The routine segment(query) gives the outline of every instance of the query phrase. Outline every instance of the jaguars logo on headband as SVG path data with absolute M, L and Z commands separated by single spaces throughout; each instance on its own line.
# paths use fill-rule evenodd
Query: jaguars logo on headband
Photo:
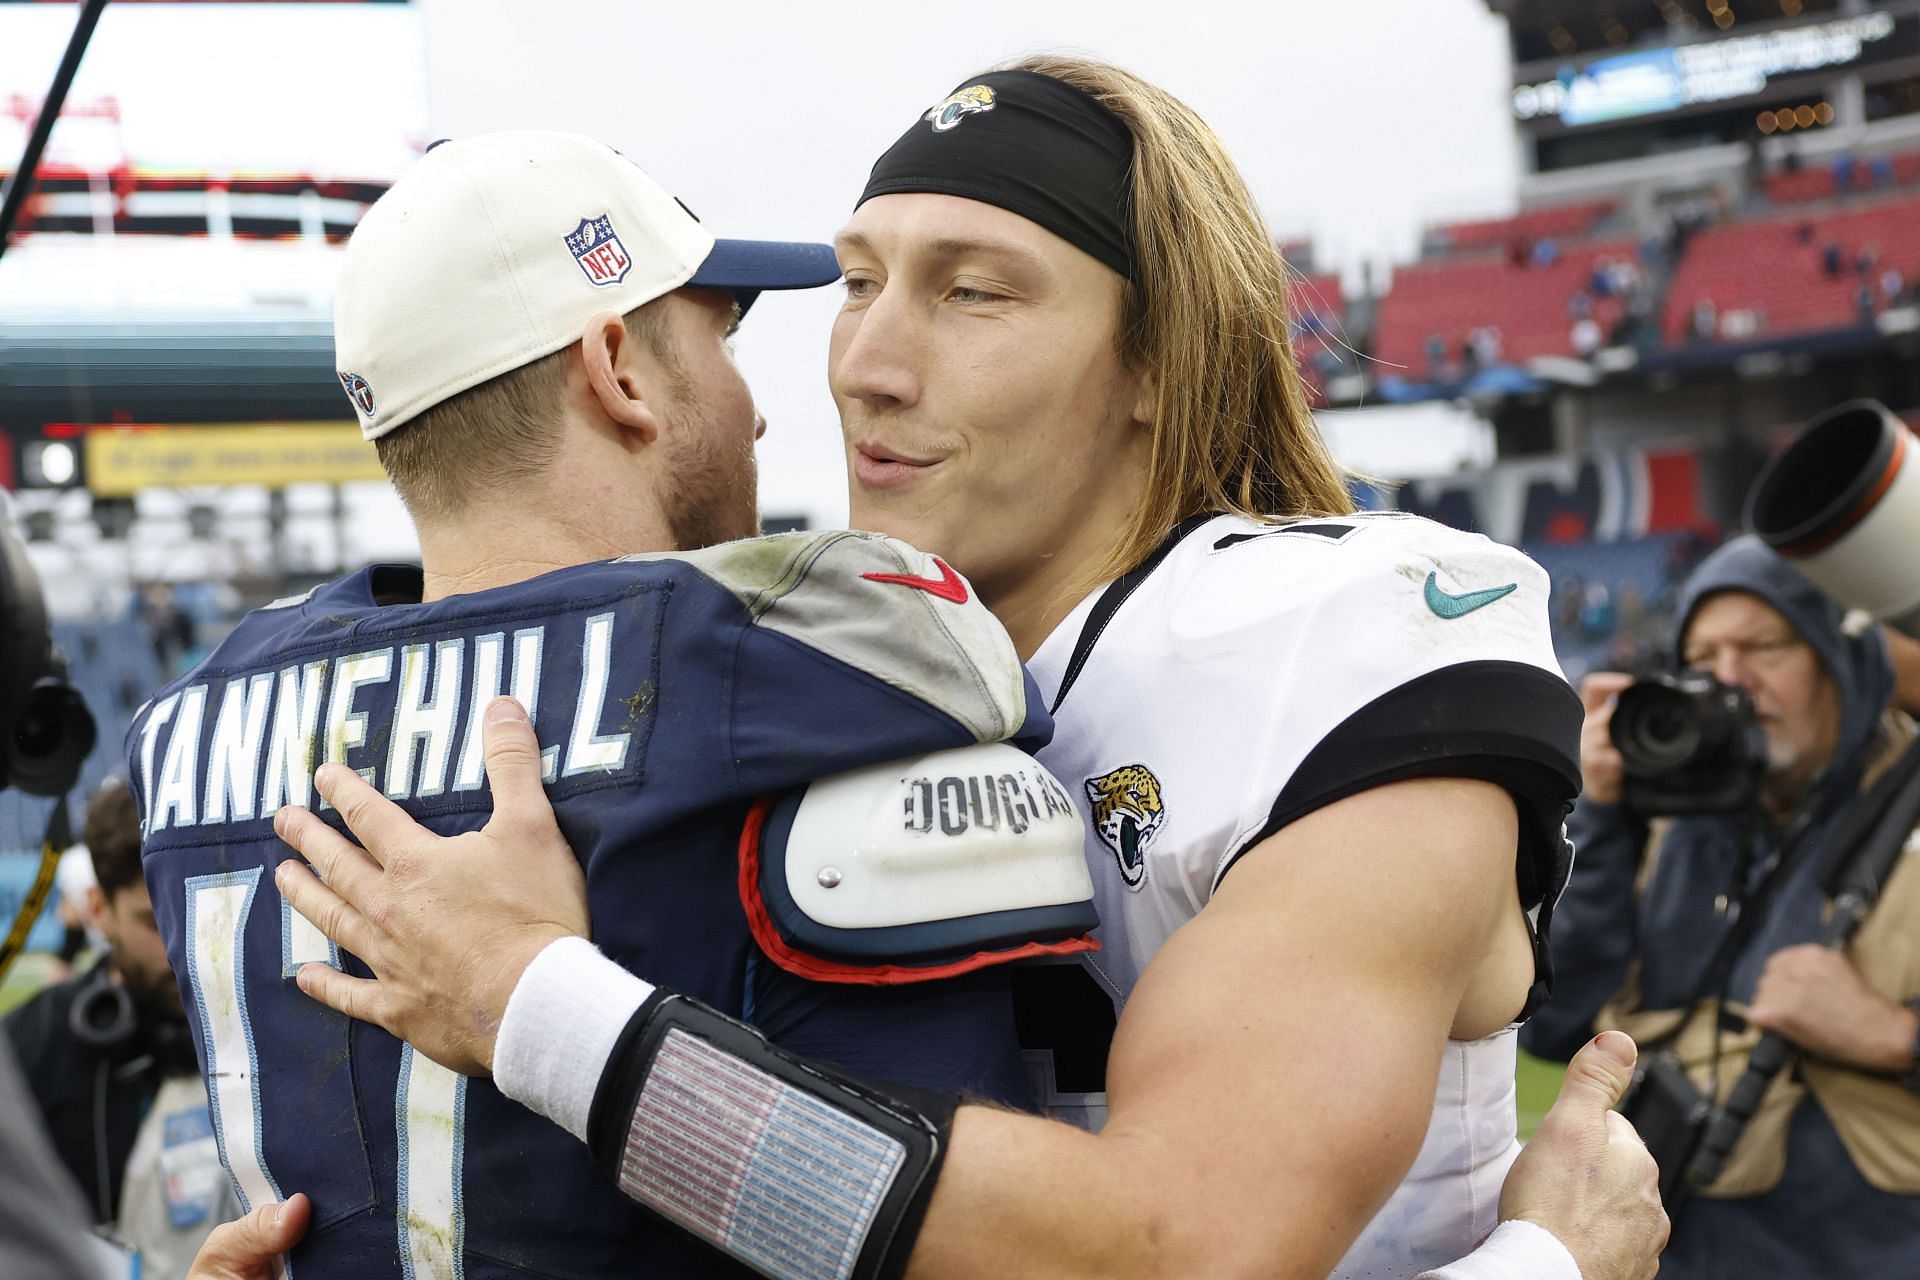
M 1147 875 L 1146 853 L 1166 818 L 1159 778 L 1145 765 L 1134 763 L 1086 780 L 1084 786 L 1092 806 L 1091 821 L 1096 831 L 1116 857 L 1123 882 L 1130 889 L 1139 890 Z
M 976 84 L 960 89 L 926 112 L 923 118 L 930 122 L 934 131 L 943 132 L 952 129 L 967 116 L 976 113 L 992 111 L 995 106 L 996 95 L 992 87 Z

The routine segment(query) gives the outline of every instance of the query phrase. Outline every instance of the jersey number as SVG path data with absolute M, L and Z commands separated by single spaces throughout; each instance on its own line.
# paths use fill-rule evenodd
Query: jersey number
M 246 1000 L 245 935 L 263 868 L 193 877 L 186 881 L 186 957 L 189 982 L 199 1017 L 216 1139 L 244 1209 L 285 1198 L 266 1163 L 256 1043 Z M 396 1195 L 399 1258 L 408 1280 L 458 1280 L 463 1275 L 464 1229 L 461 1189 L 465 1078 L 415 1054 L 410 1047 L 404 1050 L 396 1089 L 395 1110 L 399 1153 Z M 303 918 L 282 907 L 281 920 L 282 977 L 289 982 L 300 964 L 314 960 L 338 964 L 338 952 Z
M 1037 1100 L 1048 1116 L 1097 1132 L 1106 1119 L 1105 1080 L 1109 1049 L 1117 1022 L 1112 1000 L 1080 963 L 1024 965 L 1011 970 L 1017 1034 Z

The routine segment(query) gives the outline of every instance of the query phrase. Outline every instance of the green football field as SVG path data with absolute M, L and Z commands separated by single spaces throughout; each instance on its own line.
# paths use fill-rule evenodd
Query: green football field
M 1529 1137 L 1552 1103 L 1560 1085 L 1565 1069 L 1563 1064 L 1540 1060 L 1523 1052 L 1519 1055 L 1517 1082 L 1519 1135 L 1523 1141 Z
M 47 983 L 55 973 L 57 962 L 50 954 L 39 952 L 29 952 L 19 957 L 0 985 L 0 1016 L 23 1002 Z

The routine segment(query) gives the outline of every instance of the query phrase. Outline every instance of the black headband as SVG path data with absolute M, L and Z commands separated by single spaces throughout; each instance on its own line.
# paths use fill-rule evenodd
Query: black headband
M 973 78 L 925 113 L 876 163 L 859 203 L 880 195 L 912 192 L 957 195 L 1005 208 L 1057 234 L 1131 280 L 1136 272 L 1130 196 L 1133 137 L 1123 122 L 1088 93 L 1052 77 L 1024 71 L 1000 71 Z

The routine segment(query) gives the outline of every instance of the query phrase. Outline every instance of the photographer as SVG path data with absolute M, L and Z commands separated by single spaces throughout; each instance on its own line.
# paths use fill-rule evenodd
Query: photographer
M 141 1253 L 143 1276 L 180 1276 L 208 1231 L 237 1212 L 222 1169 L 176 982 L 156 927 L 140 860 L 140 829 L 133 798 L 124 784 L 111 779 L 95 794 L 86 816 L 82 838 L 91 854 L 99 885 L 89 891 L 95 920 L 108 942 L 107 955 L 89 970 L 45 990 L 8 1016 L 4 1024 L 55 1151 L 88 1197 L 96 1221 Z
M 1844 952 L 1818 946 L 1828 874 L 1850 850 L 1831 847 L 1851 808 L 1913 740 L 1914 722 L 1893 707 L 1894 673 L 1880 630 L 1846 633 L 1840 608 L 1756 539 L 1742 537 L 1705 559 L 1686 583 L 1678 615 L 1680 664 L 1749 694 L 1759 734 L 1751 747 L 1758 784 L 1733 811 L 1707 812 L 1717 801 L 1688 802 L 1686 773 L 1639 780 L 1640 800 L 1664 790 L 1665 800 L 1641 804 L 1610 730 L 1629 676 L 1599 672 L 1586 680 L 1582 756 L 1586 791 L 1570 822 L 1577 862 L 1552 931 L 1555 999 L 1521 1034 L 1529 1051 L 1563 1060 L 1597 1028 L 1622 1027 L 1653 1052 L 1668 1050 L 1705 1100 L 1724 1099 L 1762 1031 L 1774 1031 L 1794 1045 L 1793 1068 L 1777 1076 L 1718 1177 L 1677 1210 L 1663 1278 L 1909 1274 L 1920 1238 L 1920 1076 L 1915 1059 L 1920 958 L 1910 939 L 1920 924 L 1920 872 L 1910 857 L 1897 864 L 1875 906 Z M 1659 1155 L 1662 1137 L 1643 1122 L 1650 1144 Z

